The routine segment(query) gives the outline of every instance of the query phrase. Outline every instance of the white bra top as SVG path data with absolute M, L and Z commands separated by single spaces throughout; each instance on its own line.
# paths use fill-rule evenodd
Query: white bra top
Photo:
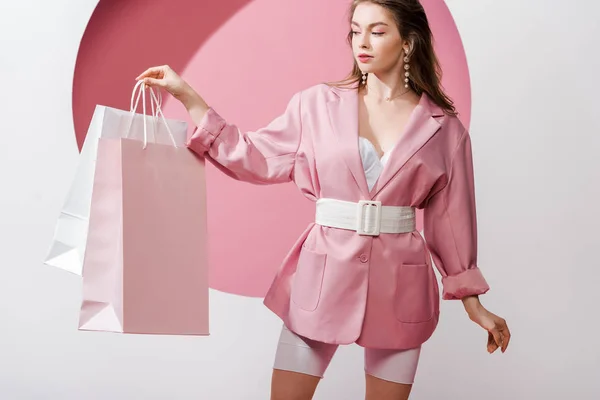
M 359 146 L 360 154 L 367 181 L 369 191 L 371 191 L 382 171 L 389 157 L 391 150 L 386 153 L 379 160 L 379 156 L 373 144 L 367 139 L 359 135 Z

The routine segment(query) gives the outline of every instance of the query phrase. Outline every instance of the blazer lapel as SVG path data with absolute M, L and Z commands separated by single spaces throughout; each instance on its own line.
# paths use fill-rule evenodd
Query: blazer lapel
M 356 89 L 335 89 L 336 97 L 327 102 L 327 106 L 331 125 L 334 132 L 338 139 L 341 153 L 352 175 L 364 198 L 370 199 L 368 187 L 360 154 L 358 139 L 358 97 L 356 93 Z
M 431 101 L 426 93 L 423 93 L 419 103 L 413 111 L 405 127 L 404 131 L 396 144 L 392 149 L 386 164 L 370 195 L 371 199 L 380 193 L 412 156 L 437 132 L 441 125 L 437 118 L 444 115 L 443 111 Z

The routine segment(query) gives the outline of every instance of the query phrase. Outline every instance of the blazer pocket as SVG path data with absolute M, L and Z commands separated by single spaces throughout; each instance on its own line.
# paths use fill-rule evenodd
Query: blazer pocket
M 432 300 L 432 294 L 431 269 L 429 265 L 425 264 L 407 264 L 403 263 L 397 270 L 394 307 L 396 317 L 400 322 L 409 323 L 414 323 L 425 322 L 431 319 L 434 313 L 434 304 Z
M 291 290 L 291 300 L 300 308 L 307 311 L 313 311 L 317 308 L 320 298 L 327 255 L 309 249 L 303 246 L 300 253 L 296 270 L 293 278 Z

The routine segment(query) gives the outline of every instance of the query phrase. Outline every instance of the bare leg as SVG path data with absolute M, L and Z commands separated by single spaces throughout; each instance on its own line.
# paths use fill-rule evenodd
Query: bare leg
M 408 400 L 412 388 L 412 384 L 405 384 L 388 381 L 378 378 L 368 374 L 365 374 L 366 382 L 366 393 L 365 400 Z
M 366 400 L 405 400 L 409 398 L 418 365 L 421 349 L 421 347 L 403 350 L 387 349 L 377 349 L 365 348 L 365 358 Z
M 278 344 L 273 369 L 271 388 L 271 400 L 311 400 L 319 382 L 322 378 L 333 356 L 339 345 L 323 343 L 299 336 L 283 325 Z
M 271 400 L 311 400 L 313 397 L 321 377 L 296 372 L 274 369 L 273 370 L 271 385 Z

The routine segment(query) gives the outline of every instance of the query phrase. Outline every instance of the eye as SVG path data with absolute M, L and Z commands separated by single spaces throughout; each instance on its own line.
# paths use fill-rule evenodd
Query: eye
M 353 35 L 358 34 L 360 33 L 356 31 L 351 31 L 352 36 Z
M 384 35 L 384 32 L 372 32 L 372 34 L 376 36 L 380 36 Z

